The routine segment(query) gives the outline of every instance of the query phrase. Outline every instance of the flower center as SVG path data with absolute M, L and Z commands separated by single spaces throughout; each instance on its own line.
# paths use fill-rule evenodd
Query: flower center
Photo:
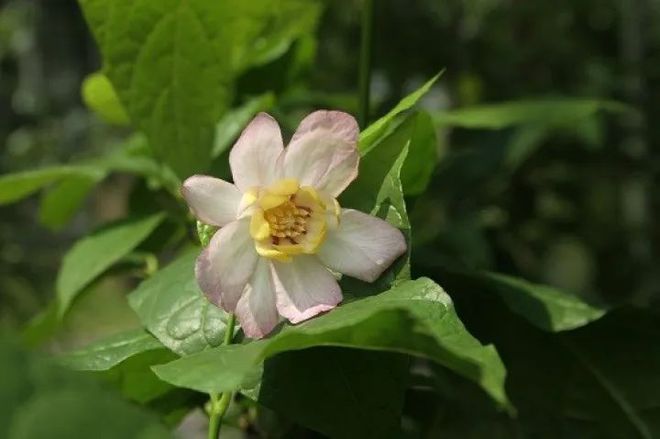
M 264 212 L 264 216 L 269 225 L 271 239 L 273 244 L 278 245 L 282 239 L 286 239 L 292 244 L 297 244 L 296 239 L 307 233 L 307 219 L 311 216 L 312 212 L 311 208 L 304 206 L 297 206 L 295 203 L 295 196 L 291 196 L 289 200 L 278 206 L 270 209 Z
M 292 256 L 300 254 L 312 254 L 316 252 L 325 239 L 328 225 L 333 226 L 339 214 L 338 205 L 333 198 L 323 199 L 313 187 L 300 187 L 298 180 L 286 179 L 279 181 L 267 188 L 256 191 L 251 195 L 255 202 L 250 225 L 250 233 L 254 240 L 257 252 L 262 256 L 286 262 L 291 260 Z

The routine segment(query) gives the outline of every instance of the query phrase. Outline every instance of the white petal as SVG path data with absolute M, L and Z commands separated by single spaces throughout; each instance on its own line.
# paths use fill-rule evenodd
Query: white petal
M 184 181 L 181 192 L 188 205 L 196 218 L 205 223 L 221 227 L 235 220 L 237 216 L 238 208 L 242 197 L 241 193 L 236 186 L 223 180 L 217 178 L 201 175 L 194 175 Z
M 300 255 L 293 258 L 291 262 L 272 261 L 272 275 L 277 297 L 277 308 L 280 314 L 293 323 L 298 323 L 335 307 L 342 299 L 341 290 L 333 275 L 313 256 Z
M 406 244 L 405 239 L 401 231 L 379 218 L 351 209 L 343 209 L 338 228 L 329 232 L 326 240 L 317 254 L 319 258 L 325 265 L 334 270 L 365 281 L 372 282 L 401 255 L 406 252 Z
M 246 284 L 253 274 L 258 257 L 252 239 L 249 234 L 249 219 L 242 219 L 228 224 L 216 232 L 210 242 L 197 259 L 195 270 L 196 278 L 201 289 L 210 301 L 229 312 L 233 312 Z
M 298 179 L 302 186 L 312 186 L 327 193 L 336 198 L 357 176 L 359 159 L 357 148 L 357 141 L 359 129 L 356 121 L 351 115 L 337 111 L 316 111 L 305 118 L 301 123 L 284 153 L 283 172 L 285 177 Z
M 264 258 L 259 258 L 253 275 L 247 284 L 243 293 L 236 307 L 236 314 L 244 332 L 248 337 L 256 339 L 261 338 L 270 333 L 279 321 L 279 317 L 276 306 L 276 295 L 272 284 L 270 270 L 270 262 Z
M 229 160 L 234 182 L 244 193 L 250 188 L 268 186 L 276 177 L 278 159 L 283 151 L 283 144 L 281 132 L 278 123 L 269 115 L 265 113 L 259 113 L 244 130 L 230 153 Z

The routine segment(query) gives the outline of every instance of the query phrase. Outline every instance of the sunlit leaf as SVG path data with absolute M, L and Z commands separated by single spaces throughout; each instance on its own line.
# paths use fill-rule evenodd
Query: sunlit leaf
M 175 385 L 206 392 L 219 392 L 239 389 L 250 377 L 250 373 L 264 360 L 280 352 L 303 349 L 321 345 L 381 350 L 422 356 L 431 359 L 476 382 L 497 401 L 504 405 L 507 401 L 504 390 L 505 370 L 493 346 L 483 346 L 466 331 L 455 312 L 451 300 L 441 288 L 428 279 L 420 279 L 415 281 L 406 281 L 384 293 L 347 303 L 327 314 L 295 326 L 286 327 L 278 334 L 268 339 L 241 345 L 222 346 L 192 355 L 154 369 L 161 378 Z
M 104 69 L 131 118 L 147 136 L 157 155 L 181 177 L 203 171 L 208 167 L 213 147 L 214 128 L 221 115 L 226 111 L 232 97 L 230 87 L 238 73 L 251 65 L 273 56 L 273 50 L 308 29 L 308 25 L 294 26 L 299 20 L 314 25 L 319 6 L 317 2 L 294 0 L 223 1 L 205 0 L 165 0 L 157 2 L 115 0 L 109 8 L 105 0 L 81 0 L 85 15 L 95 35 L 104 59 Z
M 87 106 L 98 114 L 103 119 L 109 123 L 119 125 L 128 125 L 130 121 L 110 81 L 107 76 L 100 72 L 95 72 L 84 79 L 81 92 L 83 100 Z

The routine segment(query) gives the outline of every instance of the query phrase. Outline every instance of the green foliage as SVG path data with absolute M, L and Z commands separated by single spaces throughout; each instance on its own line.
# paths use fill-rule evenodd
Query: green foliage
M 223 346 L 186 357 L 168 364 L 153 368 L 160 378 L 175 385 L 206 392 L 234 391 L 245 385 L 260 362 L 278 353 L 324 345 L 381 350 L 411 354 L 429 358 L 480 384 L 497 402 L 505 404 L 507 400 L 503 390 L 505 370 L 493 346 L 483 346 L 467 332 L 456 315 L 450 298 L 441 288 L 428 279 L 420 279 L 415 281 L 406 281 L 386 292 L 348 303 L 330 313 L 293 327 L 286 327 L 278 334 L 268 339 L 241 345 Z
M 53 187 L 45 192 L 41 200 L 39 215 L 39 221 L 44 225 L 53 230 L 59 230 L 67 224 L 74 215 L 80 208 L 87 196 L 104 175 L 101 173 L 94 175 L 74 175 L 64 178 Z
M 403 99 L 392 109 L 386 114 L 361 132 L 360 137 L 360 149 L 361 153 L 366 154 L 373 146 L 375 141 L 386 132 L 389 127 L 398 115 L 410 109 L 426 94 L 441 75 L 443 73 L 439 73 L 424 84 L 417 90 L 407 96 Z
M 400 417 L 403 408 L 409 359 L 403 355 L 388 353 L 336 348 L 313 348 L 300 351 L 287 352 L 268 359 L 265 364 L 258 396 L 258 402 L 305 426 L 334 438 L 369 437 L 395 438 L 401 435 Z
M 132 356 L 145 352 L 162 348 L 162 344 L 154 337 L 150 334 L 141 329 L 138 329 L 120 333 L 87 346 L 83 349 L 68 354 L 59 360 L 66 366 L 73 369 L 94 371 L 107 370 L 117 365 Z
M 545 285 L 534 284 L 522 279 L 495 273 L 487 273 L 480 276 L 484 288 L 495 290 L 510 309 L 541 329 L 554 332 L 570 330 L 586 325 L 602 317 L 606 312 L 606 308 L 590 305 L 576 296 Z
M 181 355 L 186 355 L 217 346 L 223 341 L 227 319 L 227 314 L 222 310 L 210 304 L 200 291 L 194 276 L 194 262 L 199 251 L 191 250 L 145 281 L 129 297 L 130 305 L 136 312 L 144 326 L 166 347 Z
M 63 315 L 76 297 L 86 286 L 132 250 L 153 232 L 164 219 L 163 214 L 156 214 L 143 218 L 132 219 L 111 225 L 88 236 L 77 242 L 64 258 L 56 283 L 56 291 L 59 315 Z
M 502 103 L 476 106 L 439 113 L 434 116 L 436 120 L 440 125 L 454 126 L 475 129 L 499 129 L 522 124 L 540 124 L 548 126 L 560 127 L 571 126 L 580 120 L 588 117 L 600 111 L 615 112 L 631 111 L 630 109 L 616 102 L 588 99 L 550 99 L 544 100 L 517 101 Z
M 104 0 L 80 0 L 104 57 L 105 70 L 133 122 L 146 133 L 157 155 L 181 177 L 206 170 L 213 146 L 214 128 L 221 115 L 227 110 L 232 97 L 231 86 L 237 74 L 252 65 L 264 62 L 277 54 L 296 37 L 309 31 L 314 27 L 319 10 L 319 3 L 297 0 L 262 0 L 251 2 L 236 0 L 221 2 L 210 0 L 148 2 L 128 0 L 113 1 L 111 8 Z M 264 41 L 265 44 L 254 46 L 255 41 Z
M 77 177 L 95 179 L 99 177 L 99 171 L 91 167 L 75 166 L 55 166 L 46 168 L 21 172 L 12 174 L 7 174 L 0 177 L 0 205 L 15 202 L 30 195 L 46 186 L 56 182 L 66 177 Z
M 168 432 L 153 415 L 120 399 L 117 395 L 102 388 L 94 381 L 70 371 L 60 370 L 48 360 L 19 350 L 14 344 L 3 340 L 0 344 L 0 372 L 5 378 L 0 383 L 0 435 L 9 439 L 25 439 L 49 437 L 60 438 L 81 438 L 85 437 L 112 438 L 122 437 L 161 438 L 171 437 Z M 112 422 L 102 422 L 101 419 L 112 419 Z

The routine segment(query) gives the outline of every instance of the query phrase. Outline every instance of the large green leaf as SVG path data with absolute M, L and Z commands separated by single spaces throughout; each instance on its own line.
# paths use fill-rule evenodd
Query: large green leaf
M 129 296 L 130 305 L 138 315 L 143 325 L 167 347 L 180 355 L 187 355 L 220 345 L 223 341 L 227 316 L 225 312 L 208 302 L 200 290 L 194 276 L 194 261 L 200 250 L 194 248 L 145 281 Z
M 295 326 L 285 328 L 278 334 L 268 339 L 241 345 L 221 346 L 153 368 L 162 379 L 176 385 L 206 392 L 232 391 L 240 388 L 250 380 L 254 370 L 264 360 L 278 353 L 324 345 L 391 351 L 427 357 L 476 382 L 497 401 L 503 404 L 507 402 L 504 390 L 505 370 L 493 346 L 483 346 L 466 331 L 455 312 L 450 298 L 439 286 L 426 278 L 413 281 L 404 281 L 387 292 L 348 303 L 327 314 Z
M 264 367 L 258 399 L 259 403 L 268 407 L 290 419 L 333 438 L 351 438 L 362 437 L 395 438 L 401 437 L 400 421 L 409 368 L 409 357 L 399 354 L 328 347 L 282 353 L 267 360 Z
M 614 102 L 590 99 L 580 99 L 558 98 L 556 99 L 546 99 L 514 101 L 495 104 L 487 104 L 439 113 L 435 115 L 435 121 L 441 125 L 475 129 L 500 129 L 519 124 L 538 124 L 557 127 L 574 125 L 578 121 L 601 111 L 617 112 L 628 111 L 627 107 Z
M 208 166 L 213 145 L 214 127 L 230 101 L 230 85 L 240 71 L 268 56 L 273 47 L 309 30 L 307 25 L 292 26 L 300 21 L 314 25 L 319 3 L 299 0 L 260 0 L 247 2 L 240 0 L 164 0 L 156 2 L 148 0 L 116 0 L 109 4 L 104 0 L 81 0 L 85 15 L 96 37 L 104 59 L 104 68 L 132 120 L 148 137 L 157 154 L 182 177 L 202 171 Z
M 104 389 L 94 381 L 77 373 L 57 368 L 48 359 L 25 353 L 12 344 L 0 340 L 0 374 L 5 378 L 0 381 L 0 437 L 11 439 L 64 438 L 87 438 L 112 439 L 120 437 L 143 438 L 168 438 L 171 434 L 159 423 L 157 418 L 146 411 L 122 400 L 115 394 Z M 113 422 L 100 422 L 103 418 Z
M 163 214 L 156 214 L 143 218 L 131 219 L 109 226 L 82 239 L 75 244 L 64 257 L 56 282 L 56 295 L 58 303 L 58 311 L 60 316 L 64 314 L 78 294 L 91 282 L 126 255 L 151 234 L 154 230 L 165 218 Z
M 54 166 L 51 167 L 9 174 L 0 176 L 0 205 L 6 204 L 17 201 L 30 195 L 46 186 L 56 182 L 66 177 L 78 177 L 99 178 L 100 170 L 87 166 Z
M 137 329 L 120 333 L 102 340 L 96 342 L 80 350 L 73 352 L 61 357 L 60 362 L 71 369 L 94 371 L 107 370 L 115 366 L 125 360 L 140 353 L 158 349 L 162 349 L 163 345 L 153 336 L 147 332 L 141 329 Z
M 395 120 L 398 115 L 410 109 L 426 94 L 441 75 L 443 73 L 439 73 L 429 80 L 418 89 L 404 98 L 393 108 L 385 115 L 373 123 L 361 132 L 360 137 L 360 150 L 362 154 L 367 153 L 374 145 L 378 138 L 386 132 L 388 128 Z

